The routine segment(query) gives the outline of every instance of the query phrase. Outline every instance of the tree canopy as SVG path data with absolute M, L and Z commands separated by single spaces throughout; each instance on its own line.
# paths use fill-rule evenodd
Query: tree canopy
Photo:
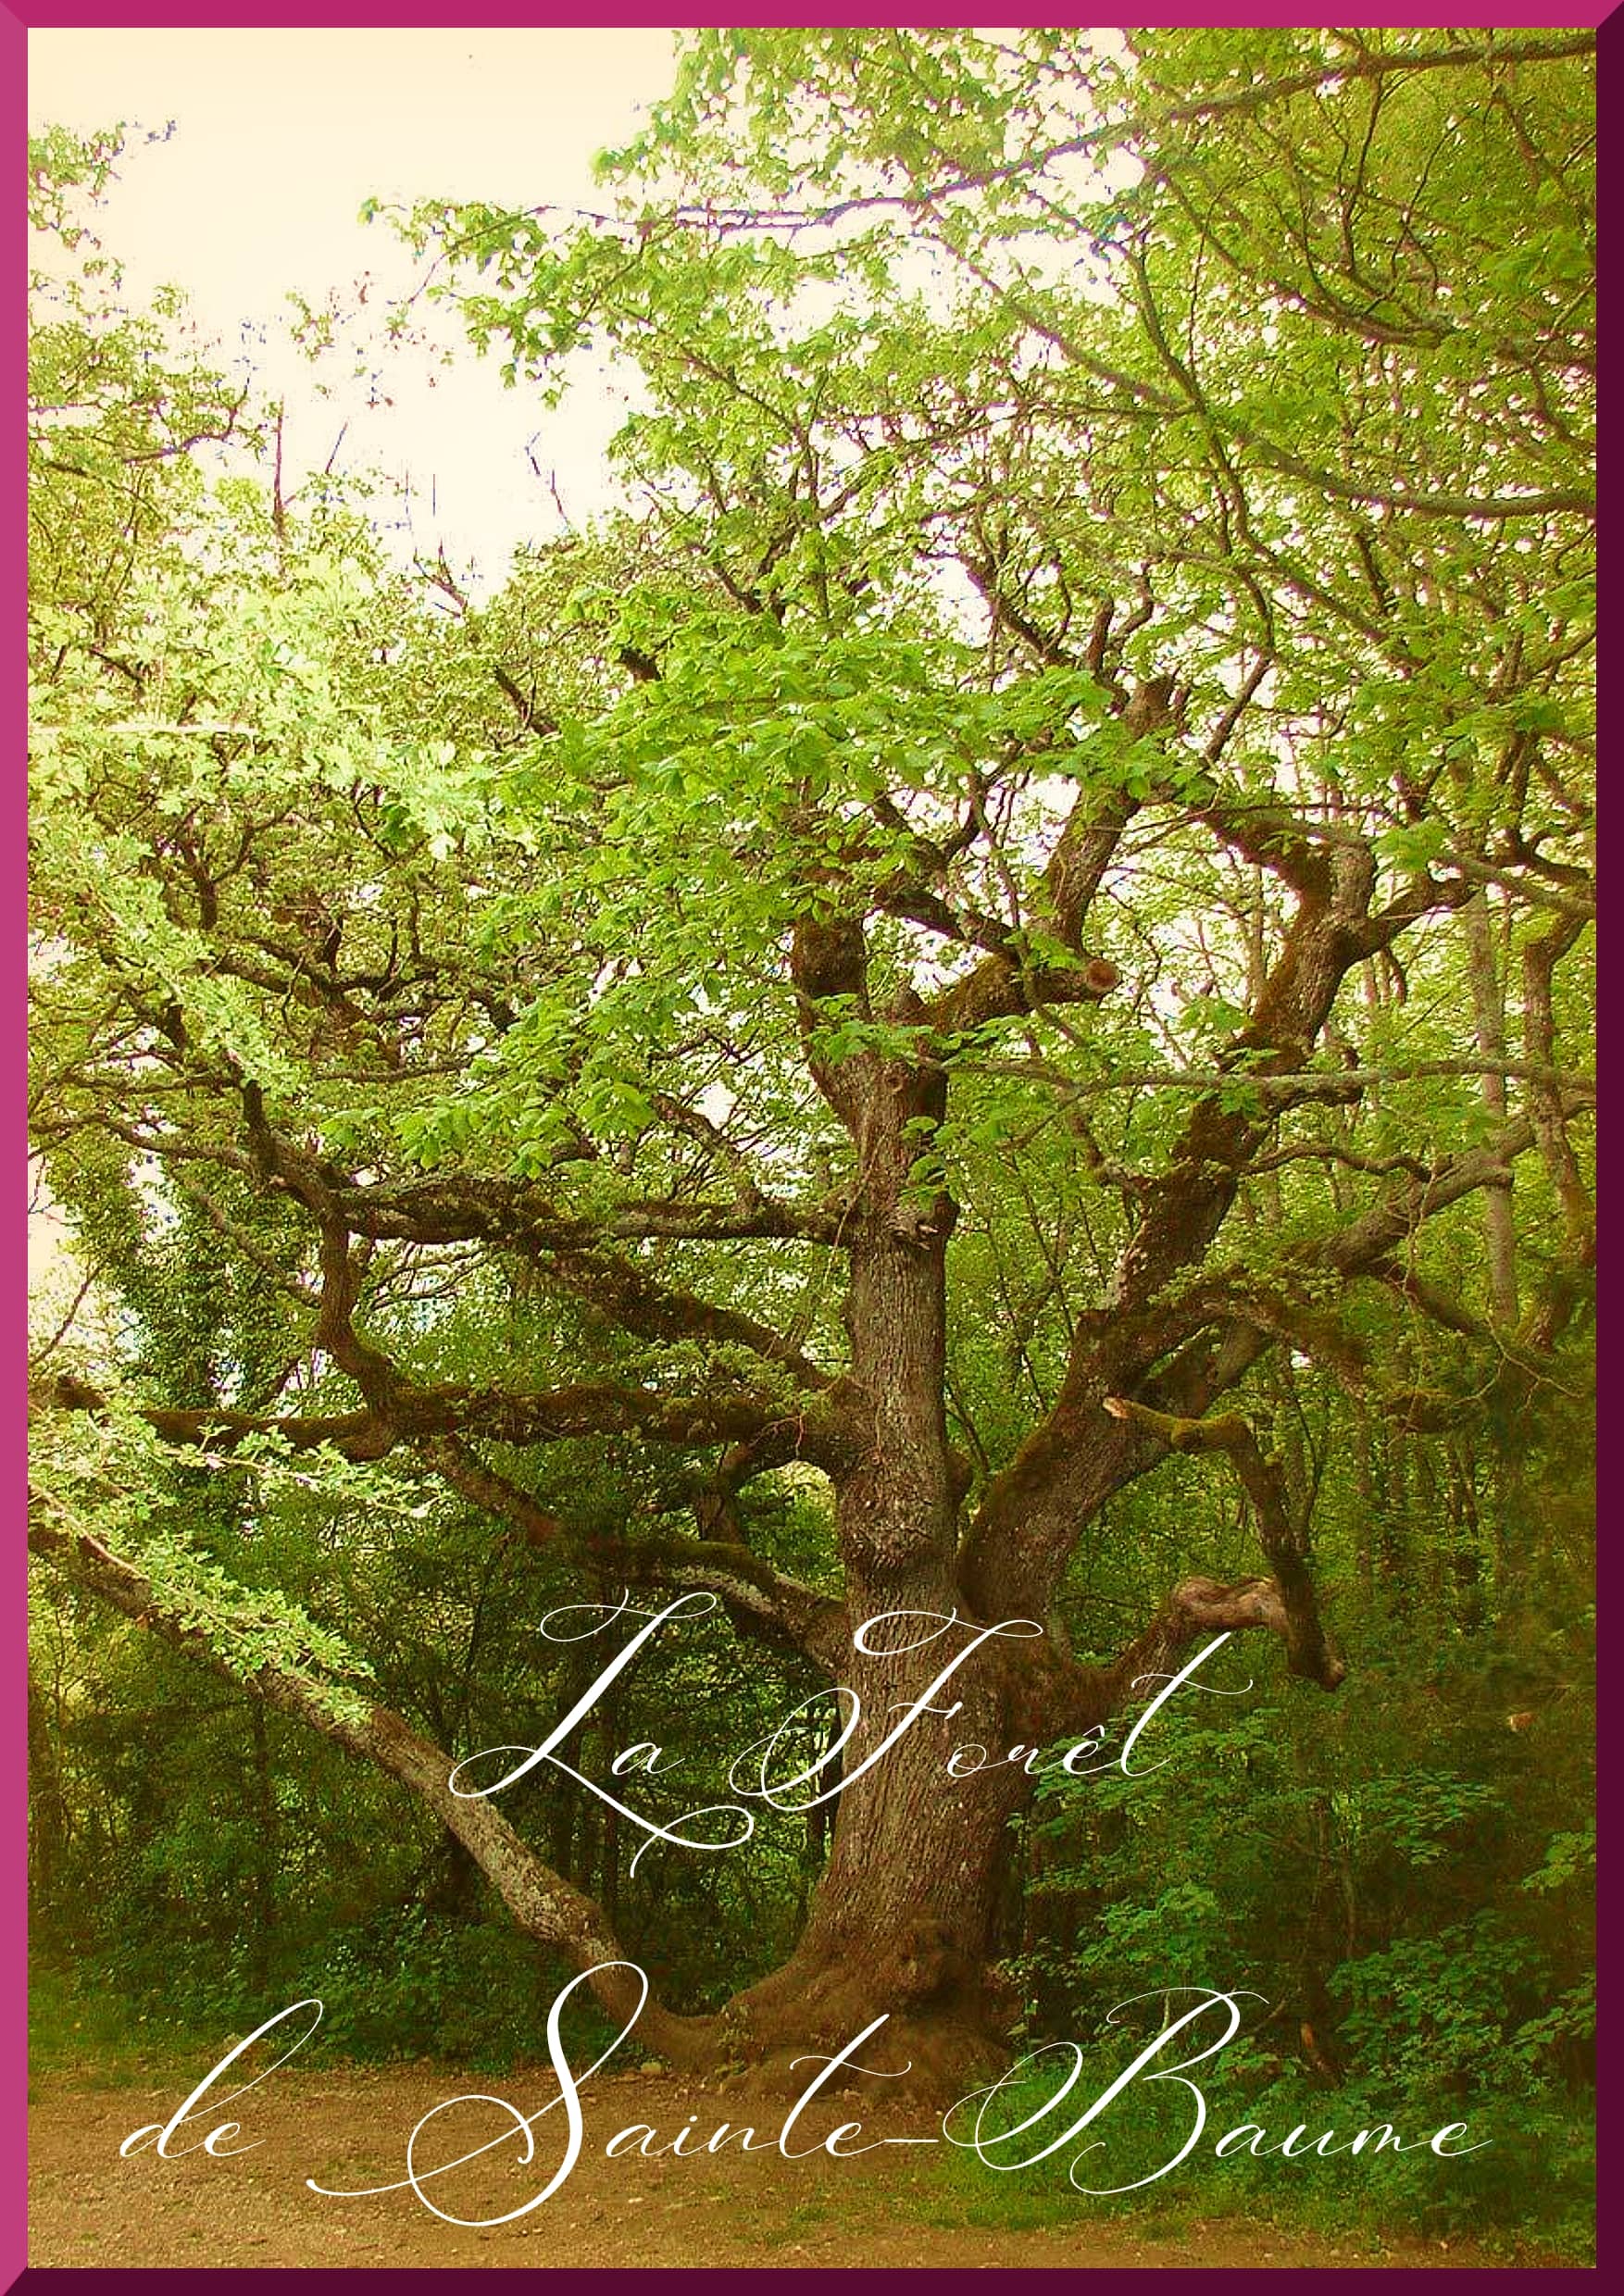
M 206 480 L 197 448 L 241 429 L 246 411 L 144 321 L 48 302 L 34 336 L 34 1123 L 51 1189 L 125 1312 L 115 1364 L 44 1370 L 60 1459 L 31 1534 L 89 1586 L 415 1788 L 538 1936 L 590 1962 L 613 1926 L 484 1803 L 456 1803 L 431 1718 L 369 1704 L 295 1605 L 244 1653 L 221 1627 L 243 1586 L 269 1588 L 261 1508 L 307 1468 L 370 1549 L 423 1482 L 586 1589 L 707 1590 L 794 1685 L 833 1676 L 881 1707 L 943 1655 L 852 1647 L 881 1613 L 1044 1628 L 990 1651 L 954 1730 L 920 1729 L 921 1765 L 956 1735 L 1047 1741 L 1115 1713 L 1145 1671 L 1200 1637 L 1261 1627 L 1322 1687 L 1343 1679 L 1306 1472 L 1275 1428 L 1307 1382 L 1337 1422 L 1450 1442 L 1494 1415 L 1541 1427 L 1580 1388 L 1594 1235 L 1588 1151 L 1593 730 L 1591 34 L 1260 30 L 705 32 L 686 38 L 676 88 L 637 143 L 604 159 L 601 215 L 425 204 L 399 221 L 519 389 L 560 392 L 589 345 L 635 377 L 618 514 L 526 553 L 487 594 L 443 563 L 401 571 L 341 493 L 293 506 L 250 474 Z M 1019 1776 L 943 1788 L 921 1852 L 919 1771 L 892 1759 L 846 1793 L 798 1954 L 734 2008 L 763 2046 L 864 2001 L 984 2032 L 982 1982 Z M 230 1579 L 211 1596 L 147 1510 L 105 1520 L 116 1429 L 156 1474 L 266 1494 L 191 1531 Z M 1503 1516 L 1472 1569 L 1502 1594 L 1536 1566 Z M 1243 1491 L 1250 1555 L 1203 1525 Z M 41 220 L 58 219 L 61 152 L 43 157 Z M 1147 1537 L 1141 1479 L 1182 1516 Z

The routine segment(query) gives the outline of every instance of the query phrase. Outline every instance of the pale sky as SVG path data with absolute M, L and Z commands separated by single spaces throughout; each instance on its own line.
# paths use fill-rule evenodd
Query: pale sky
M 643 107 L 669 87 L 673 34 L 668 30 L 31 30 L 28 36 L 31 126 L 56 122 L 81 131 L 131 122 L 130 146 L 96 229 L 123 265 L 132 302 L 167 281 L 186 290 L 200 327 L 225 360 L 252 359 L 262 390 L 288 400 L 286 447 L 294 468 L 322 466 L 348 417 L 340 465 L 377 464 L 411 481 L 411 541 L 431 555 L 441 543 L 458 566 L 476 556 L 487 580 L 499 577 L 513 543 L 556 530 L 545 474 L 553 470 L 569 515 L 588 516 L 606 500 L 599 458 L 619 413 L 609 387 L 583 388 L 551 416 L 464 349 L 451 369 L 409 350 L 380 356 L 380 388 L 394 405 L 368 407 L 369 386 L 350 381 L 354 359 L 334 354 L 313 368 L 286 345 L 287 292 L 356 309 L 357 283 L 371 275 L 360 323 L 369 325 L 416 277 L 385 222 L 358 223 L 361 202 L 445 195 L 518 206 L 600 204 L 588 171 L 594 152 L 628 137 Z M 176 130 L 165 144 L 141 140 L 172 119 Z M 450 318 L 432 322 L 448 343 L 459 340 Z

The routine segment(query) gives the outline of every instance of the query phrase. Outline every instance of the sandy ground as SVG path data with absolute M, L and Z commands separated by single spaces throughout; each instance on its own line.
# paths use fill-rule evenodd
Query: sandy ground
M 167 2119 L 187 2092 L 185 2078 L 162 2087 L 97 2086 L 92 2074 L 43 2074 L 31 2110 L 30 2265 L 40 2267 L 1015 2267 L 1453 2268 L 1497 2262 L 1463 2245 L 1398 2241 L 1383 2249 L 1275 2232 L 1236 2221 L 1189 2223 L 1166 2239 L 1091 2215 L 1080 2198 L 1075 2230 L 987 2228 L 973 2222 L 973 2201 L 943 2187 L 940 2148 L 889 2143 L 860 2157 L 786 2159 L 775 2147 L 785 2107 L 715 2085 L 635 2072 L 590 2083 L 583 2095 L 584 2135 L 577 2163 L 552 2198 L 506 2225 L 468 2228 L 439 2220 L 409 2188 L 369 2198 L 323 2198 L 305 2181 L 349 2190 L 404 2178 L 407 2138 L 420 2118 L 450 2097 L 490 2091 L 531 2114 L 555 2090 L 545 2074 L 459 2077 L 440 2066 L 302 2072 L 283 2067 L 236 2103 L 242 2128 L 220 2146 L 253 2145 L 233 2157 L 157 2157 L 152 2144 L 120 2159 L 120 2142 L 143 2124 Z M 527 2166 L 515 2139 L 424 2189 L 448 2215 L 488 2219 L 521 2207 L 544 2189 L 561 2162 L 568 2134 L 557 2109 L 537 2123 L 535 2159 Z M 649 2123 L 668 2143 L 693 2115 L 698 2143 L 723 2123 L 753 2124 L 773 2149 L 659 2158 L 605 2156 L 605 2142 L 626 2125 Z M 443 2116 L 419 2138 L 419 2169 L 484 2144 L 512 2120 L 489 2103 Z M 935 2119 L 867 2114 L 861 2140 L 939 2132 Z M 812 2144 L 864 2107 L 854 2103 L 809 2110 L 789 2142 Z M 227 2115 L 213 2108 L 171 2141 L 196 2146 Z

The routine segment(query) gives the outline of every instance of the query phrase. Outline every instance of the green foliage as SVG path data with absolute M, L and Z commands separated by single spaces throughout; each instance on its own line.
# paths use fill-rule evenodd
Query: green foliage
M 1182 2165 L 1158 2178 L 1191 2134 L 1193 2102 L 1173 2084 L 1133 2083 L 1076 2142 L 1032 2165 L 993 2174 L 969 2152 L 953 2157 L 926 2204 L 929 2214 L 994 2228 L 1040 2227 L 1074 2232 L 1091 2218 L 1131 2217 L 1162 2233 L 1232 2217 L 1253 2226 L 1310 2227 L 1324 2233 L 1448 2242 L 1464 2235 L 1502 2252 L 1507 2262 L 1593 2262 L 1595 2174 L 1593 2134 L 1562 2100 L 1513 2086 L 1484 2093 L 1468 2138 L 1485 2141 L 1486 2150 L 1439 2159 L 1424 2140 L 1455 2116 L 1416 2093 L 1356 2080 L 1330 2090 L 1295 2071 L 1274 2078 L 1239 2043 L 1195 2073 L 1208 2113 L 1203 2141 Z M 1085 2052 L 1070 2106 L 1026 2141 L 1031 2148 L 1110 2088 L 1149 2032 Z M 990 2109 L 983 2131 L 988 2142 L 1051 2103 L 1060 2071 L 1052 2063 L 1042 2076 L 1011 2085 Z M 1394 2129 L 1407 2150 L 1376 2146 L 1318 2156 L 1312 2145 L 1329 2131 L 1343 2149 L 1360 2130 Z M 1220 2159 L 1210 2149 L 1218 2138 L 1231 2128 L 1262 2129 Z M 1277 2147 L 1299 2129 L 1297 2158 L 1282 2159 Z
M 359 494 L 283 504 L 257 461 L 254 409 L 176 342 L 174 304 L 132 315 L 87 223 L 120 141 L 50 134 L 31 153 L 32 1109 L 46 1181 L 95 1287 L 97 1324 L 41 1344 L 103 1401 L 43 1421 L 36 1481 L 45 1519 L 133 1566 L 212 1674 L 93 1604 L 69 1568 L 35 1590 L 30 1682 L 36 1901 L 49 1946 L 157 2015 L 245 2030 L 296 1989 L 328 1998 L 327 2046 L 501 2065 L 531 2053 L 556 1972 L 501 1929 L 477 1874 L 397 1790 L 236 1692 L 272 1666 L 341 1725 L 374 1694 L 454 1755 L 539 1740 L 596 1667 L 536 1628 L 561 1603 L 614 1603 L 694 1543 L 836 1596 L 863 1530 L 841 1516 L 869 1441 L 817 1451 L 818 1427 L 856 1399 L 852 1244 L 941 1245 L 943 1483 L 964 1497 L 937 1575 L 986 1498 L 1090 1452 L 1128 1348 L 1135 1393 L 1234 1397 L 1272 1447 L 1314 1580 L 1355 1663 L 1338 1707 L 1270 1688 L 1170 1717 L 1165 1773 L 1043 1787 L 1024 1834 L 1006 1929 L 1031 2035 L 1075 2034 L 1103 2074 L 1118 2001 L 1190 1981 L 1256 1988 L 1268 2010 L 1223 2079 L 1267 2125 L 1487 2116 L 1490 2152 L 1315 2167 L 1305 2207 L 1575 2239 L 1588 2041 L 1588 1379 L 1593 1265 L 1583 1055 L 1593 787 L 1589 55 L 1579 33 L 1146 30 L 697 31 L 644 136 L 603 162 L 604 218 L 421 204 L 405 220 L 481 345 L 543 397 L 604 351 L 634 386 L 614 456 L 638 507 L 521 557 L 478 602 L 442 567 L 396 568 Z M 765 1829 L 745 1862 L 635 1849 L 590 1791 L 553 1778 L 503 1805 L 552 1866 L 595 1897 L 668 2001 L 707 2008 L 784 1957 L 825 1860 L 819 1838 Z M 1255 1522 L 1209 1457 L 1145 1447 L 1077 1516 L 1051 1603 L 1056 1641 L 1109 1660 L 1193 1569 L 1236 1581 L 1260 1567 Z M 745 1612 L 749 1643 L 714 1618 L 661 1646 L 584 1735 L 584 1776 L 641 1740 L 673 1757 L 638 1793 L 666 1818 L 716 1796 L 726 1766 L 818 1678 Z M 1255 2211 L 1284 2172 L 1242 2154 L 1198 2189 Z M 1129 2165 L 1166 2140 L 1143 2090 L 1118 2116 Z M 1333 977 L 1303 1042 L 1281 1020 L 1315 966 Z
M 1240 2206 L 1342 2227 L 1368 2220 L 1420 2232 L 1499 2232 L 1585 2251 L 1594 2163 L 1588 2130 L 1594 2007 L 1586 1834 L 1565 1821 L 1593 1791 L 1585 1653 L 1521 1622 L 1495 1635 L 1443 1633 L 1429 1662 L 1383 1660 L 1390 1622 L 1369 1611 L 1360 1630 L 1343 1596 L 1353 1669 L 1332 1715 L 1268 1691 L 1169 1707 L 1158 1720 L 1167 1767 L 1145 1778 L 1043 1778 L 1028 1830 L 1022 1948 L 1007 1965 L 1025 2000 L 1025 2045 L 1075 2039 L 1088 2055 L 1079 2099 L 1097 2095 L 1127 2061 L 1115 2008 L 1135 1995 L 1158 2001 L 1172 1981 L 1248 1992 L 1243 2035 L 1196 2077 L 1212 2110 L 1212 2134 L 1241 2120 L 1264 2124 L 1274 2142 L 1300 2122 L 1314 2133 L 1392 2122 L 1407 2140 L 1457 2118 L 1491 2149 L 1442 2163 L 1427 2152 L 1305 2162 L 1197 2155 L 1160 2184 L 1110 2205 L 1200 2211 Z M 1170 2157 L 1189 2127 L 1176 2096 L 1136 2088 L 1111 2110 L 1109 2148 L 1078 2172 L 1088 2187 L 1129 2182 Z M 1001 2179 L 1031 2202 L 1064 2176 L 1064 2161 Z M 1233 1691 L 1249 1673 L 1234 1649 L 1205 1677 Z M 1538 1698 L 1526 1730 L 1505 1728 L 1507 1704 Z M 973 2182 L 973 2162 L 955 2173 L 955 2190 Z

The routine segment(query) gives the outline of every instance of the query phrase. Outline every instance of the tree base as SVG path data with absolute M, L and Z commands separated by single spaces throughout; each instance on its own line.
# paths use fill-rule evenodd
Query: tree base
M 1009 2063 L 1008 2028 L 1013 2003 L 991 1972 L 969 1965 L 937 1926 L 921 1921 L 882 1949 L 872 1939 L 851 1951 L 809 1938 L 783 1966 L 729 2003 L 714 2020 L 717 2057 L 738 2066 L 743 2082 L 765 2094 L 800 2093 L 818 2070 L 818 2061 L 848 2054 L 823 2084 L 826 2093 L 877 2091 L 908 2105 L 951 2102 Z

